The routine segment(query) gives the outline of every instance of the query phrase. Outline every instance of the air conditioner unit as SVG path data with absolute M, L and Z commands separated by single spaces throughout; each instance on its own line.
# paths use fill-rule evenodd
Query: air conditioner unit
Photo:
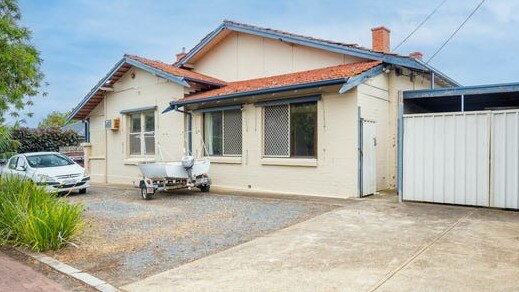
M 111 119 L 105 120 L 105 129 L 109 129 L 115 131 L 119 130 L 120 128 L 120 118 L 115 118 Z

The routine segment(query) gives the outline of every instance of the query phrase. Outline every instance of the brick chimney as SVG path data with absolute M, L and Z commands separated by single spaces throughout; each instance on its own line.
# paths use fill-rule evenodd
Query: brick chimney
M 390 52 L 390 30 L 385 27 L 381 26 L 380 27 L 372 28 L 372 50 L 377 52 L 388 53 Z
M 422 53 L 417 51 L 418 52 L 413 52 L 409 54 L 409 58 L 410 57 L 421 60 L 423 59 L 423 55 Z
M 186 54 L 185 49 L 183 46 L 182 51 L 183 52 L 176 54 L 176 60 L 177 62 L 181 60 L 187 53 Z

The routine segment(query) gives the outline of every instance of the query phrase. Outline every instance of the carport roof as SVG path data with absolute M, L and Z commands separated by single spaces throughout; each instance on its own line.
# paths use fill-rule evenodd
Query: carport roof
M 455 87 L 447 88 L 443 88 L 420 90 L 416 90 L 404 91 L 403 95 L 404 99 L 422 98 L 451 96 L 472 95 L 499 93 L 519 92 L 519 82 L 517 83 L 495 84 L 486 85 L 468 86 Z
M 505 84 L 495 84 L 457 87 L 453 88 L 444 88 L 420 90 L 403 91 L 404 104 L 407 113 L 444 112 L 488 110 L 503 109 L 519 108 L 519 83 L 507 83 Z

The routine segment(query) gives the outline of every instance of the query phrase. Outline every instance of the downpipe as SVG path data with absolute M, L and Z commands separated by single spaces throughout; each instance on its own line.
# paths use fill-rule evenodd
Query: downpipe
M 180 110 L 179 107 L 175 105 L 174 109 L 177 113 L 178 112 L 182 113 L 188 116 L 188 155 L 192 156 L 192 113 L 188 112 L 189 111 Z
M 194 182 L 193 184 L 194 179 L 192 175 L 192 170 L 194 163 L 195 160 L 192 154 L 192 113 L 182 110 L 179 109 L 178 106 L 174 106 L 174 111 L 182 113 L 188 116 L 188 152 L 186 156 L 182 158 L 182 165 L 185 169 L 188 175 L 189 179 L 188 183 L 187 181 L 187 186 L 190 191 L 193 186 L 194 186 Z

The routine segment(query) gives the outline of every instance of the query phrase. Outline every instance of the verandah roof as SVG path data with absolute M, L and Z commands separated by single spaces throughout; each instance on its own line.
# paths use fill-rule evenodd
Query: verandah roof
M 382 72 L 382 62 L 378 61 L 368 61 L 322 68 L 287 74 L 234 82 L 230 82 L 226 85 L 219 88 L 186 96 L 186 97 L 170 103 L 171 105 L 165 112 L 185 105 L 225 99 L 282 91 L 287 90 L 342 84 L 347 85 L 350 89 L 365 80 L 361 78 L 353 80 L 351 78 L 359 76 L 371 77 Z M 341 93 L 345 92 L 341 90 Z

